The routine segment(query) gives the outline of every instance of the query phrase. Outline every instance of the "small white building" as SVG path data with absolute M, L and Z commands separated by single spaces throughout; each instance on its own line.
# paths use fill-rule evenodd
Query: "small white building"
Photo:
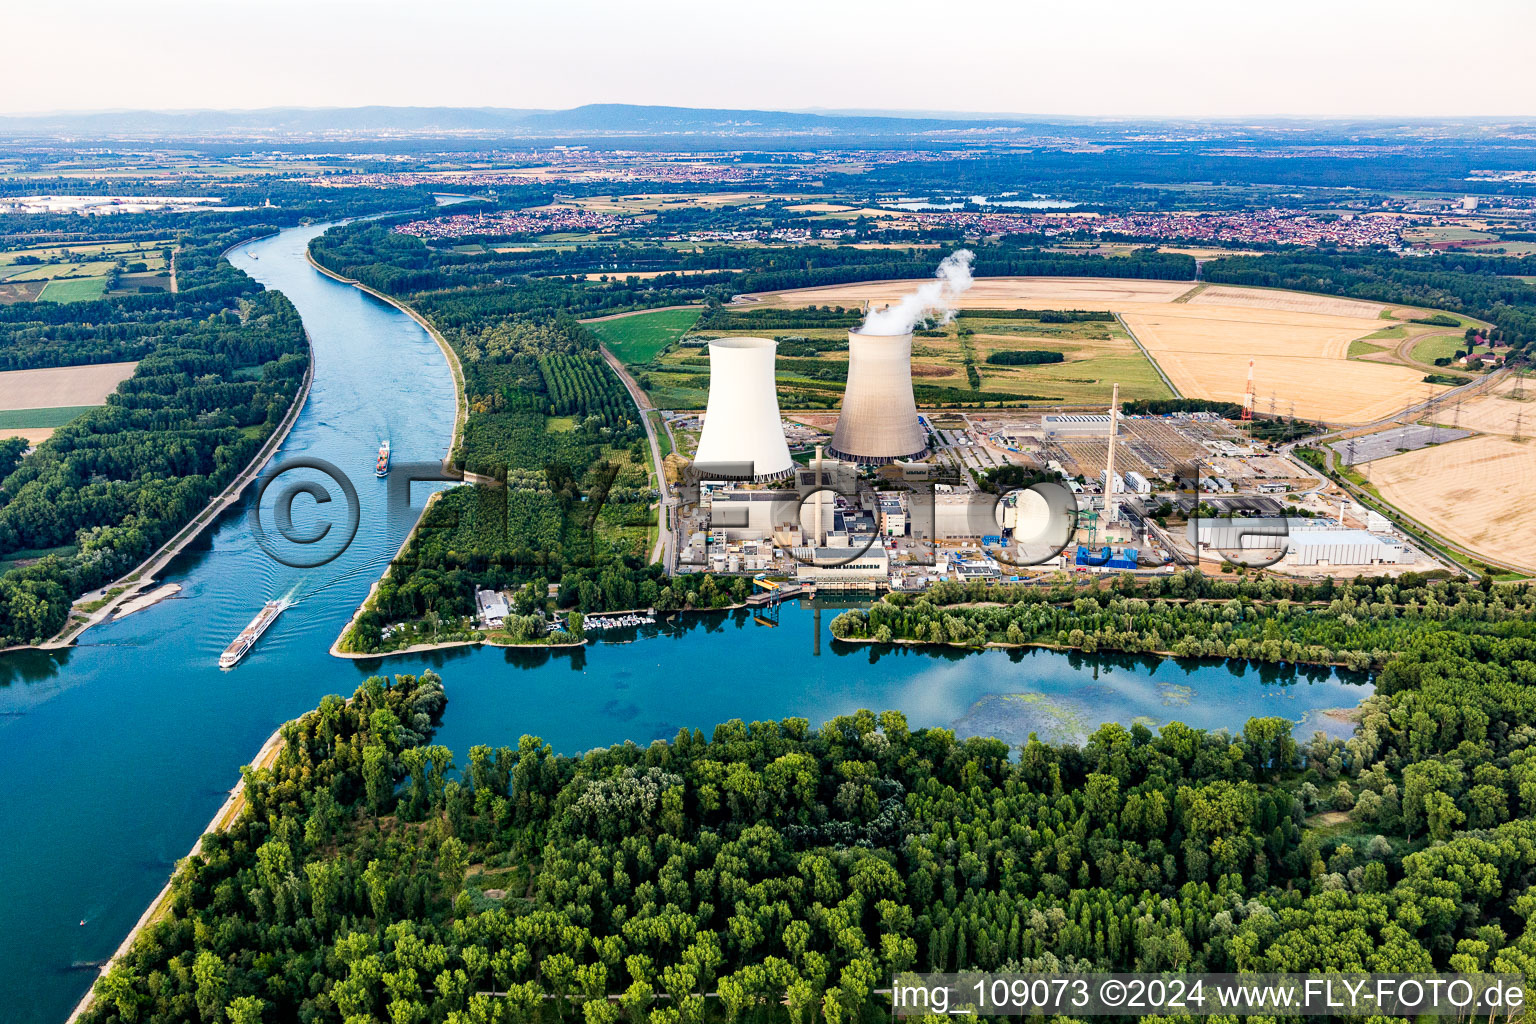
M 1152 489 L 1150 481 L 1143 475 L 1135 471 L 1128 471 L 1124 476 L 1126 488 L 1130 492 L 1140 496 L 1147 496 L 1151 494 Z
M 881 534 L 888 537 L 904 536 L 907 531 L 907 510 L 900 497 L 895 495 L 883 495 L 879 498 L 878 511 L 878 526 Z
M 510 611 L 506 595 L 499 591 L 477 589 L 475 595 L 477 614 L 480 624 L 486 628 L 501 628 Z

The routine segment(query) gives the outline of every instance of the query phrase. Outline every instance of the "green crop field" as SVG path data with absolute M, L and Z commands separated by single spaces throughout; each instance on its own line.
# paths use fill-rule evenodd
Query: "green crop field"
M 1119 383 L 1123 399 L 1172 397 L 1154 368 L 1117 323 L 1101 321 L 1057 323 L 969 315 L 944 328 L 942 335 L 916 336 L 913 343 L 912 374 L 919 404 L 991 404 L 1014 397 L 1019 401 L 1051 404 L 1108 403 L 1114 383 Z M 779 341 L 777 381 L 781 408 L 835 408 L 840 399 L 847 364 L 846 328 L 797 327 L 761 332 Z M 655 358 L 639 376 L 658 408 L 703 408 L 707 397 L 709 367 L 704 351 L 693 347 L 673 349 Z M 1057 351 L 1065 357 L 1059 364 L 999 365 L 984 362 L 992 352 L 1018 349 Z M 702 332 L 694 337 L 713 338 L 717 332 Z
M 590 323 L 586 325 L 623 363 L 631 365 L 649 363 L 669 344 L 681 337 L 698 321 L 702 311 L 694 309 L 663 310 Z
M 1426 337 L 1413 346 L 1411 353 L 1414 359 L 1424 363 L 1431 363 L 1438 358 L 1451 358 L 1457 350 L 1465 350 L 1467 346 L 1464 335 L 1440 334 Z M 1479 348 L 1478 351 L 1486 352 L 1487 348 Z
M 21 430 L 54 428 L 64 425 L 95 406 L 77 406 L 0 411 L 0 430 L 8 429 Z
M 106 277 L 91 277 L 89 278 L 62 280 L 50 280 L 37 299 L 43 301 L 50 301 L 63 303 L 94 300 L 102 297 L 105 293 Z

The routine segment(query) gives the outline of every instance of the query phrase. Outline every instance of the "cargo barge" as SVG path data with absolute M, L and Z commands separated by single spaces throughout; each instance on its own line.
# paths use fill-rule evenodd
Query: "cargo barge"
M 226 648 L 219 659 L 219 666 L 226 669 L 234 667 L 251 649 L 268 628 L 274 623 L 284 606 L 280 601 L 268 601 L 257 615 Z

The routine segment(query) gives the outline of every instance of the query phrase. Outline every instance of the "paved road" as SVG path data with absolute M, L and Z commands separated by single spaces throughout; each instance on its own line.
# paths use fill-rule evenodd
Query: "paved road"
M 639 411 L 651 450 L 654 470 L 661 499 L 658 509 L 658 536 L 649 561 L 662 561 L 666 572 L 670 575 L 675 571 L 676 547 L 671 542 L 671 525 L 675 516 L 675 500 L 665 474 L 665 467 L 656 431 L 650 415 L 654 408 L 647 395 L 620 360 L 605 346 L 599 345 L 604 358 L 624 383 Z

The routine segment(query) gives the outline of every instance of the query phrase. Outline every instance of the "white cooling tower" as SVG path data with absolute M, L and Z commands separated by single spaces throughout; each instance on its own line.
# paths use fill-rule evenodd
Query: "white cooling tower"
M 880 465 L 901 459 L 919 458 L 927 454 L 926 436 L 918 419 L 911 381 L 912 334 L 878 335 L 850 331 L 847 383 L 836 428 L 830 446 L 831 454 L 844 461 Z
M 776 342 L 766 338 L 740 337 L 710 341 L 710 387 L 706 416 L 694 464 L 705 478 L 767 481 L 789 476 L 794 466 L 786 442 L 777 401 L 775 375 Z

